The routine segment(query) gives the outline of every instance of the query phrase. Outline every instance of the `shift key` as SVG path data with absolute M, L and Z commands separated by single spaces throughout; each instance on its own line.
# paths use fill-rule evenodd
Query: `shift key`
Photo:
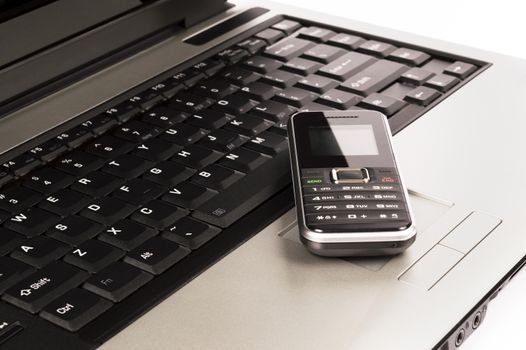
M 25 278 L 23 280 L 7 290 L 1 299 L 32 313 L 37 313 L 46 305 L 64 293 L 78 285 L 90 275 L 74 267 L 60 261 L 56 261 Z
M 399 63 L 386 60 L 379 60 L 353 76 L 341 84 L 340 88 L 360 95 L 365 96 L 378 91 L 389 85 L 398 79 L 409 67 Z

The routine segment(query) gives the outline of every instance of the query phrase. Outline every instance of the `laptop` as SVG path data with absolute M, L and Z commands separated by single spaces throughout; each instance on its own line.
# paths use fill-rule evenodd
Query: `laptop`
M 519 181 L 526 164 L 519 151 L 524 149 L 524 61 L 394 30 L 277 4 L 256 2 L 236 6 L 223 0 L 0 1 L 0 349 L 386 349 L 456 349 L 481 324 L 491 301 L 524 264 L 526 237 L 521 233 L 524 191 Z M 399 165 L 403 172 L 418 231 L 416 242 L 403 253 L 392 257 L 323 258 L 312 255 L 300 243 L 295 223 L 286 127 L 288 118 L 299 110 L 372 109 L 388 115 Z

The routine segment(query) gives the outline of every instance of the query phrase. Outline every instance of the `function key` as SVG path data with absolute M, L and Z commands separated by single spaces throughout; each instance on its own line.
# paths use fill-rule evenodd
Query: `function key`
M 220 70 L 225 67 L 225 65 L 222 61 L 211 58 L 209 58 L 196 64 L 193 67 L 198 70 L 202 72 L 203 72 L 209 76 L 211 76 L 218 72 Z
M 74 128 L 68 130 L 57 136 L 57 138 L 65 143 L 70 147 L 75 148 L 82 144 L 86 141 L 94 137 L 95 136 L 91 133 L 91 129 L 89 126 L 87 127 L 82 124 Z
M 355 50 L 360 45 L 366 41 L 362 38 L 357 36 L 348 34 L 341 33 L 334 36 L 333 36 L 327 41 L 327 45 L 328 44 L 336 46 L 341 47 L 348 50 Z
M 302 54 L 310 48 L 314 46 L 314 43 L 300 38 L 293 37 L 289 37 L 267 48 L 264 53 L 267 56 L 283 61 L 287 61 Z
M 163 237 L 164 237 L 179 244 L 192 250 L 197 249 L 222 231 L 218 228 L 189 217 L 185 217 L 173 224 L 173 225 L 163 232 Z
M 421 68 L 416 68 L 416 67 L 407 71 L 401 75 L 400 80 L 400 81 L 415 85 L 421 85 L 427 80 L 435 74 L 431 72 Z
M 457 61 L 445 68 L 443 72 L 446 74 L 449 74 L 461 79 L 464 79 L 477 70 L 477 66 L 467 63 L 459 61 Z
M 415 103 L 424 106 L 426 106 L 441 96 L 439 92 L 433 89 L 423 86 L 415 89 L 411 91 L 406 95 L 404 99 L 409 102 Z
M 324 44 L 319 44 L 309 49 L 302 54 L 305 58 L 313 60 L 326 64 L 334 60 L 345 53 L 345 51 L 333 46 L 328 45 Z
M 224 50 L 218 53 L 217 56 L 220 59 L 231 65 L 235 64 L 239 62 L 250 55 L 248 52 L 241 48 L 232 47 Z
M 361 44 L 358 48 L 358 50 L 365 53 L 374 55 L 382 57 L 386 57 L 392 52 L 396 50 L 396 47 L 390 44 L 373 40 L 369 40 Z
M 301 24 L 298 22 L 291 20 L 281 20 L 283 21 L 277 23 L 272 26 L 272 28 L 285 32 L 286 35 L 289 35 L 300 28 L 301 28 Z
M 124 122 L 129 120 L 133 117 L 140 113 L 142 111 L 138 107 L 131 103 L 127 101 L 120 104 L 105 111 L 104 114 L 116 119 L 120 122 Z
M 81 124 L 84 128 L 88 129 L 94 133 L 98 135 L 105 133 L 105 132 L 118 124 L 116 120 L 110 116 L 106 114 L 101 114 L 84 122 Z
M 437 74 L 430 79 L 425 82 L 424 85 L 438 90 L 442 92 L 446 92 L 459 83 L 460 81 L 459 79 L 449 75 L 443 74 Z
M 268 43 L 263 40 L 258 38 L 249 38 L 237 44 L 237 46 L 248 51 L 252 54 L 254 54 L 262 50 L 267 44 Z
M 106 311 L 112 306 L 111 302 L 97 296 L 85 290 L 74 288 L 45 307 L 40 314 L 41 317 L 69 331 L 74 333 Z
M 336 33 L 330 30 L 322 28 L 311 26 L 313 27 L 302 28 L 300 32 L 299 33 L 299 37 L 318 42 L 325 42 L 335 35 Z
M 189 87 L 194 86 L 198 82 L 206 77 L 204 73 L 192 67 L 180 72 L 175 74 L 167 81 L 164 82 L 167 83 L 171 86 L 176 86 L 182 84 Z
M 324 65 L 317 62 L 298 57 L 286 62 L 282 68 L 283 69 L 295 73 L 303 75 L 307 75 L 315 72 Z
M 67 146 L 60 140 L 56 138 L 52 138 L 54 139 L 49 140 L 42 144 L 28 151 L 43 161 L 48 162 L 54 159 L 68 150 Z M 110 118 L 110 119 L 116 126 L 117 122 L 116 121 Z M 103 116 L 104 119 L 109 117 Z
M 174 265 L 190 253 L 191 251 L 171 241 L 158 237 L 153 237 L 130 252 L 124 259 L 125 262 L 152 274 L 159 275 Z
M 135 95 L 128 99 L 129 102 L 143 109 L 143 110 L 147 110 L 151 108 L 155 105 L 163 101 L 164 101 L 164 96 L 158 92 L 154 89 L 147 89 L 147 90 Z
M 185 89 L 185 86 L 181 80 L 177 79 L 176 80 L 173 76 L 155 85 L 159 90 L 160 93 L 167 99 L 169 99 L 176 95 L 179 92 L 184 89 Z
M 40 165 L 41 163 L 37 156 L 36 156 L 30 152 L 26 152 L 2 164 L 0 168 L 4 171 L 12 173 L 18 176 L 22 176 L 26 174 Z
M 1 187 L 9 182 L 14 179 L 14 176 L 7 171 L 5 170 L 0 170 L 0 187 Z
M 406 103 L 393 97 L 387 96 L 378 93 L 374 93 L 369 96 L 363 99 L 359 104 L 359 106 L 369 109 L 375 110 L 379 111 L 388 116 L 392 115 L 406 105 Z
M 281 31 L 274 29 L 268 28 L 256 34 L 255 37 L 266 41 L 267 43 L 272 44 L 276 43 L 279 40 L 286 36 Z
M 414 65 L 420 66 L 429 59 L 432 57 L 428 54 L 420 51 L 402 47 L 395 50 L 389 54 L 389 58 L 399 62 Z

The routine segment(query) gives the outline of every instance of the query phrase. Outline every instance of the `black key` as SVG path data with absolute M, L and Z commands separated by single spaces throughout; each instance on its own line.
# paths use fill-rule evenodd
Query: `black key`
M 243 86 L 258 79 L 259 79 L 260 75 L 246 69 L 240 67 L 234 66 L 236 67 L 230 67 L 224 70 L 220 74 L 220 76 L 230 81 L 234 84 L 241 86 Z
M 301 107 L 312 101 L 319 96 L 309 91 L 295 87 L 291 87 L 284 90 L 276 94 L 274 98 L 275 100 L 298 107 Z
M 275 71 L 263 76 L 260 81 L 280 88 L 285 88 L 293 86 L 301 77 L 292 73 L 280 70 Z
M 22 236 L 4 228 L 0 227 L 0 256 L 5 255 L 15 248 L 18 244 L 25 240 L 25 237 Z
M 421 85 L 427 80 L 435 74 L 431 72 L 421 68 L 417 68 L 415 67 L 405 72 L 400 78 L 401 81 L 416 85 Z
M 315 102 L 311 102 L 307 104 L 299 109 L 299 111 L 317 111 L 336 110 L 335 108 L 324 105 Z
M 83 289 L 74 288 L 48 305 L 41 311 L 40 316 L 45 319 L 69 331 L 73 332 L 77 331 L 106 311 L 112 306 L 111 302 L 101 298 Z
M 227 152 L 238 147 L 244 143 L 248 140 L 248 138 L 239 134 L 221 129 L 218 129 L 213 131 L 209 134 L 197 144 L 222 152 Z
M 215 99 L 219 99 L 231 94 L 235 92 L 238 88 L 225 79 L 209 79 L 203 81 L 196 85 L 193 91 L 195 94 Z
M 251 37 L 237 44 L 237 46 L 248 51 L 252 54 L 254 54 L 262 50 L 263 48 L 267 46 L 267 43 L 262 39 Z
M 298 87 L 318 93 L 323 93 L 339 85 L 339 83 L 331 79 L 314 74 L 308 76 L 301 79 L 297 84 Z
M 132 213 L 135 209 L 135 207 L 126 203 L 115 198 L 109 197 L 103 197 L 93 202 L 82 211 L 81 211 L 80 215 L 105 225 L 109 225 L 127 216 Z
M 312 26 L 310 27 L 304 28 L 300 31 L 299 35 L 300 37 L 319 42 L 324 42 L 335 35 L 335 34 L 337 34 L 330 30 L 322 28 Z
M 359 51 L 381 57 L 386 57 L 392 52 L 396 50 L 396 47 L 390 44 L 373 40 L 369 40 L 361 44 L 358 48 Z
M 193 86 L 206 77 L 206 75 L 202 72 L 197 69 L 191 67 L 187 69 L 172 76 L 170 80 L 165 80 L 164 83 L 171 86 L 174 86 L 178 84 L 183 84 L 189 87 Z
M 316 45 L 310 41 L 298 38 L 293 37 L 289 37 L 273 45 L 268 47 L 264 52 L 265 55 L 272 58 L 283 61 L 287 61 L 302 54 L 310 48 Z
M 38 157 L 32 154 L 31 152 L 27 152 L 20 155 L 2 164 L 0 168 L 4 170 L 12 173 L 18 176 L 22 176 L 26 174 L 37 167 L 42 164 Z
M 219 152 L 209 149 L 199 145 L 189 145 L 182 150 L 175 154 L 171 159 L 172 160 L 182 164 L 190 168 L 199 169 L 207 165 L 212 163 L 221 158 L 223 154 Z
M 86 281 L 83 287 L 88 290 L 105 298 L 116 302 L 120 302 L 151 280 L 153 276 L 129 265 L 121 262 L 116 262 L 96 274 Z
M 200 186 L 199 186 L 187 181 L 186 181 L 172 187 L 162 198 L 162 200 L 176 205 L 182 207 L 190 209 L 194 209 L 218 193 L 214 191 Z
M 69 215 L 75 213 L 81 209 L 88 204 L 91 198 L 72 190 L 68 189 L 63 189 L 45 198 L 39 205 L 42 208 L 53 213 L 63 216 Z
M 212 108 L 219 111 L 226 113 L 235 114 L 242 114 L 247 112 L 255 106 L 257 105 L 257 103 L 244 94 L 234 94 L 228 96 L 223 99 L 219 100 Z
M 98 271 L 124 256 L 124 251 L 117 249 L 98 240 L 88 240 L 77 247 L 72 249 L 64 258 L 64 261 L 91 273 L 99 272 Z
M 424 83 L 424 85 L 438 90 L 442 92 L 446 92 L 459 83 L 461 81 L 457 78 L 444 74 L 437 74 L 430 79 Z
M 168 229 L 163 232 L 162 236 L 192 250 L 196 250 L 222 231 L 218 228 L 189 217 L 185 217 L 172 225 Z
M 266 161 L 271 158 L 263 154 L 258 153 L 242 147 L 226 155 L 219 163 L 221 165 L 242 172 L 246 173 L 257 168 Z
M 101 114 L 86 121 L 81 124 L 84 127 L 90 130 L 97 135 L 101 135 L 118 124 L 117 120 L 107 114 Z
M 23 182 L 23 186 L 31 189 L 41 193 L 48 194 L 56 191 L 65 187 L 69 185 L 74 181 L 73 177 L 66 174 L 57 170 L 50 168 L 42 168 L 34 173 Z
M 320 44 L 310 48 L 304 52 L 303 57 L 309 59 L 320 62 L 326 64 L 334 60 L 345 53 L 345 51 L 336 47 L 324 44 Z
M 81 176 L 99 168 L 104 164 L 105 160 L 100 158 L 84 152 L 77 150 L 58 158 L 54 163 L 54 167 L 59 170 L 63 171 L 69 174 L 76 176 Z
M 133 117 L 139 114 L 142 111 L 138 107 L 128 101 L 125 101 L 120 104 L 105 111 L 104 113 L 121 122 L 125 122 L 129 120 Z
M 242 173 L 214 164 L 204 168 L 202 171 L 200 171 L 189 180 L 199 185 L 210 188 L 214 190 L 221 190 L 230 186 L 243 177 Z
M 228 191 L 223 191 L 206 202 L 193 212 L 192 216 L 215 226 L 223 227 L 227 227 L 258 206 L 270 196 L 286 186 L 290 183 L 290 164 L 288 152 L 283 151 L 257 168 L 257 171 L 252 172 L 238 181 L 231 185 Z M 261 179 L 270 179 L 273 181 L 268 181 L 262 182 Z
M 165 228 L 182 217 L 188 215 L 189 211 L 185 209 L 174 206 L 166 202 L 159 200 L 154 200 L 147 203 L 141 208 L 136 211 L 131 217 L 132 219 L 136 221 L 160 230 Z
M 256 81 L 246 86 L 241 89 L 241 93 L 251 99 L 259 101 L 267 100 L 273 97 L 279 90 L 273 86 L 262 83 L 263 82 Z
M 419 51 L 407 48 L 402 47 L 397 49 L 389 54 L 389 58 L 396 61 L 403 63 L 420 66 L 429 59 L 432 57 L 426 53 Z
M 277 69 L 282 66 L 282 63 L 279 61 L 258 55 L 256 55 L 249 58 L 243 62 L 243 66 L 248 69 L 263 74 L 268 73 Z
M 56 138 L 53 138 L 36 147 L 32 148 L 29 152 L 37 157 L 44 162 L 48 162 L 54 159 L 68 150 L 67 146 L 60 140 Z M 115 122 L 112 118 L 111 120 L 116 124 L 116 120 Z
M 86 147 L 85 151 L 96 156 L 109 159 L 114 158 L 119 155 L 127 152 L 134 148 L 134 144 L 129 142 L 124 141 L 115 137 L 109 135 L 105 135 L 97 139 Z
M 114 191 L 112 195 L 117 198 L 124 201 L 135 205 L 139 205 L 149 201 L 156 198 L 163 193 L 164 189 L 160 186 L 152 182 L 142 179 L 132 179 L 124 184 Z
M 241 134 L 251 136 L 255 135 L 265 130 L 271 126 L 272 122 L 266 120 L 255 116 L 247 115 L 240 115 L 234 119 L 229 122 L 225 127 L 225 129 Z
M 225 65 L 222 61 L 211 58 L 209 58 L 194 65 L 193 64 L 193 68 L 197 69 L 199 71 L 204 73 L 209 76 L 215 75 L 220 70 L 225 67 Z
M 262 31 L 256 34 L 255 37 L 264 40 L 270 44 L 272 44 L 276 42 L 285 36 L 282 32 L 274 29 L 269 28 Z
M 158 89 L 149 89 L 137 94 L 128 99 L 128 101 L 144 110 L 148 110 L 160 102 L 164 101 L 164 97 Z
M 475 65 L 459 61 L 455 62 L 444 69 L 443 73 L 447 74 L 452 75 L 458 78 L 463 79 L 467 78 L 468 76 L 477 70 L 477 68 Z
M 336 80 L 344 81 L 353 75 L 357 73 L 378 60 L 370 56 L 356 52 L 349 52 L 327 65 L 321 68 L 318 72 L 318 74 L 323 75 Z
M 408 67 L 396 62 L 384 60 L 379 60 L 342 83 L 341 88 L 360 95 L 366 96 L 373 92 L 375 92 L 387 86 L 398 79 L 401 74 L 408 70 Z
M 3 224 L 5 227 L 11 230 L 22 234 L 28 237 L 32 237 L 41 234 L 59 220 L 60 217 L 39 208 L 29 208 L 13 216 Z
M 331 37 L 327 42 L 327 44 L 328 44 L 340 47 L 349 50 L 354 50 L 358 48 L 361 44 L 365 42 L 363 38 L 353 35 L 342 33 L 340 33 L 336 35 Z
M 74 190 L 85 194 L 94 197 L 98 197 L 103 196 L 114 190 L 118 186 L 123 183 L 123 180 L 112 175 L 107 174 L 99 171 L 95 171 L 82 177 L 75 182 L 71 187 Z
M 125 154 L 120 156 L 109 162 L 101 169 L 105 172 L 119 177 L 128 179 L 133 178 L 138 176 L 147 170 L 150 169 L 153 163 L 132 155 Z
M 168 104 L 168 107 L 176 110 L 185 112 L 190 113 L 195 113 L 212 105 L 215 101 L 212 99 L 202 96 L 190 94 L 191 93 L 182 92 L 172 98 Z
M 121 249 L 128 251 L 133 249 L 148 239 L 158 234 L 158 232 L 151 228 L 143 225 L 131 220 L 125 219 L 126 220 L 121 220 L 107 228 L 105 231 L 100 234 L 98 238 L 103 241 Z
M 169 128 L 178 123 L 184 120 L 188 117 L 188 114 L 178 111 L 173 110 L 164 106 L 159 106 L 152 109 L 143 115 L 142 121 L 159 127 L 163 129 Z
M 286 137 L 265 131 L 259 134 L 243 146 L 254 151 L 263 153 L 271 155 L 274 155 L 284 150 L 288 149 L 288 141 Z
M 160 138 L 172 143 L 183 146 L 196 142 L 206 134 L 204 130 L 184 123 L 180 123 L 162 133 Z
M 2 299 L 14 305 L 34 314 L 40 311 L 46 305 L 58 297 L 79 284 L 87 278 L 88 274 L 72 266 L 60 261 L 57 261 L 52 263 L 44 268 L 33 273 L 12 287 L 7 290 Z
M 155 275 L 159 275 L 171 267 L 190 253 L 190 250 L 180 246 L 177 244 L 168 240 L 158 237 L 153 237 L 129 253 L 124 260 L 125 262 Z
M 0 256 L 0 294 L 28 275 L 34 271 L 32 267 L 17 260 L 8 257 L 4 257 Z
M 28 207 L 33 205 L 37 203 L 42 199 L 42 195 L 34 191 L 21 187 L 11 187 L 4 190 L 0 192 L 0 208 L 6 211 L 14 214 L 19 212 Z
M 382 95 L 388 96 L 401 100 L 403 100 L 406 95 L 414 88 L 414 85 L 405 83 L 395 83 L 391 85 L 386 89 L 382 90 Z
M 356 105 L 361 99 L 361 97 L 357 95 L 340 90 L 336 89 L 333 89 L 328 91 L 321 95 L 317 101 L 322 104 L 340 109 L 347 109 L 352 106 Z
M 65 143 L 70 147 L 74 148 L 84 143 L 95 136 L 90 132 L 90 129 L 86 127 L 81 124 L 60 134 L 57 138 Z
M 272 28 L 285 32 L 286 36 L 291 34 L 295 31 L 301 28 L 301 24 L 298 22 L 291 20 L 286 19 L 279 22 L 273 25 Z
M 55 240 L 44 236 L 37 236 L 25 241 L 21 244 L 11 253 L 11 257 L 19 260 L 38 268 L 42 268 L 57 259 L 63 256 L 70 248 L 66 245 Z
M 185 180 L 191 176 L 195 171 L 195 170 L 188 168 L 177 163 L 172 161 L 164 161 L 157 164 L 143 175 L 143 178 L 161 185 L 164 185 L 168 186 L 173 185 Z
M 237 47 L 232 47 L 222 51 L 217 54 L 217 57 L 222 60 L 231 65 L 239 62 L 245 58 L 249 56 L 249 53 L 241 48 Z
M 181 79 L 174 78 L 173 76 L 169 78 L 155 85 L 155 86 L 158 90 L 165 98 L 169 99 L 176 95 L 179 92 L 185 89 L 187 87 L 179 80 Z
M 152 161 L 159 161 L 164 160 L 170 157 L 178 151 L 183 148 L 183 147 L 161 139 L 155 138 L 145 143 L 141 143 L 133 150 L 132 154 L 147 160 Z
M 0 223 L 1 223 L 5 221 L 11 217 L 11 214 L 3 210 L 0 210 Z
M 14 179 L 14 176 L 6 170 L 0 170 L 0 187 L 1 187 Z
M 428 105 L 436 99 L 442 95 L 438 91 L 424 86 L 416 88 L 408 93 L 405 98 L 406 101 L 418 104 L 424 106 Z
M 365 108 L 379 111 L 388 116 L 392 115 L 406 105 L 405 102 L 392 97 L 383 95 L 378 93 L 374 93 L 369 96 L 365 98 L 360 102 L 359 106 Z
M 186 122 L 197 127 L 209 130 L 213 130 L 219 128 L 227 123 L 232 117 L 222 112 L 209 109 L 207 109 L 192 115 L 188 118 Z
M 290 71 L 290 72 L 303 75 L 307 75 L 316 72 L 319 68 L 323 66 L 321 63 L 309 60 L 302 58 L 298 57 L 294 58 L 283 65 L 282 69 L 285 70 Z
M 251 114 L 258 116 L 271 121 L 278 122 L 286 119 L 290 116 L 297 111 L 294 107 L 274 101 L 264 101 L 257 106 L 251 110 Z
M 133 142 L 133 143 L 144 142 L 149 139 L 158 135 L 162 131 L 161 128 L 156 127 L 150 124 L 144 123 L 139 121 L 133 120 L 117 128 L 115 132 L 115 136 L 125 140 Z
M 95 222 L 80 216 L 74 215 L 63 219 L 47 231 L 46 235 L 70 245 L 77 245 L 97 235 L 103 228 L 103 226 Z

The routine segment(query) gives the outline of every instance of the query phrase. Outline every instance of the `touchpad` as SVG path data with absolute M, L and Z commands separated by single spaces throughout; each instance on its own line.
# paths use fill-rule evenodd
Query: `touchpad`
M 409 190 L 409 201 L 412 207 L 413 214 L 417 229 L 417 239 L 425 235 L 426 229 L 438 220 L 447 210 L 453 206 L 454 204 L 425 194 Z M 356 257 L 352 258 L 344 258 L 344 260 L 356 265 L 372 271 L 379 271 L 389 261 L 391 257 Z M 299 233 L 296 225 L 295 225 L 279 234 L 284 238 L 295 242 L 300 245 L 302 244 L 299 238 Z

